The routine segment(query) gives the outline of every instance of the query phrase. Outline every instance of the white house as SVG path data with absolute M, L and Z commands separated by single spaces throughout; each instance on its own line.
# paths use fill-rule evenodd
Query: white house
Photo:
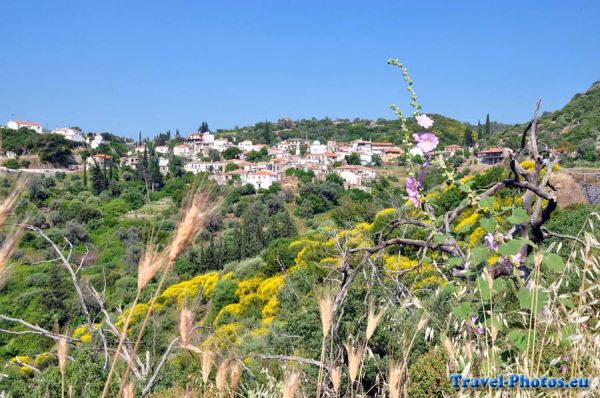
M 10 120 L 7 124 L 7 128 L 11 129 L 18 130 L 21 128 L 26 128 L 34 131 L 41 134 L 43 131 L 42 125 L 41 124 L 37 122 L 27 121 L 22 121 Z
M 168 154 L 169 150 L 168 146 L 164 145 L 158 145 L 160 146 L 156 146 L 155 149 L 156 153 L 163 154 Z
M 191 172 L 195 174 L 202 172 L 206 172 L 211 173 L 220 172 L 224 170 L 225 164 L 224 162 L 208 162 L 196 161 L 192 161 L 184 164 L 184 170 L 187 172 Z
M 88 142 L 91 148 L 94 149 L 95 149 L 104 142 L 102 135 L 98 134 L 96 134 L 93 139 L 88 139 Z
M 251 140 L 242 140 L 238 145 L 239 149 L 243 152 L 248 152 L 252 150 L 253 148 L 253 144 Z
M 169 164 L 170 163 L 169 158 L 161 157 L 158 159 L 159 163 L 159 172 L 164 175 L 168 174 Z
M 365 181 L 369 181 L 374 179 L 376 175 L 375 171 L 371 168 L 365 167 L 363 166 L 349 165 L 339 167 L 334 170 L 336 174 L 337 174 L 344 179 L 347 188 L 360 188 Z
M 267 189 L 274 183 L 278 181 L 278 175 L 273 172 L 265 170 L 250 172 L 245 174 L 241 174 L 241 182 L 244 184 L 249 184 L 253 185 L 255 189 Z
M 185 144 L 179 144 L 174 146 L 173 152 L 175 156 L 185 157 L 189 157 L 191 154 L 191 150 L 189 146 Z
M 308 152 L 312 154 L 322 154 L 326 152 L 328 148 L 327 145 L 321 144 L 321 142 L 317 140 L 313 141 L 309 148 Z
M 213 145 L 214 149 L 220 152 L 224 152 L 227 148 L 231 146 L 231 144 L 227 139 L 223 138 L 218 138 L 214 140 Z
M 56 129 L 51 132 L 53 134 L 57 134 L 61 135 L 66 139 L 72 141 L 79 142 L 83 142 L 85 139 L 84 135 L 80 129 L 76 127 L 63 127 L 65 128 L 60 128 Z

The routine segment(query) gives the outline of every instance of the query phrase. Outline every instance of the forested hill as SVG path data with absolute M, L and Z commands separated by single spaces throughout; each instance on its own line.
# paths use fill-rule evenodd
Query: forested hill
M 544 112 L 539 119 L 538 134 L 542 147 L 552 147 L 559 148 L 568 154 L 573 158 L 593 162 L 600 159 L 597 149 L 597 144 L 600 133 L 600 81 L 596 81 L 586 92 L 576 94 L 564 107 L 553 112 Z M 489 137 L 485 137 L 484 142 L 516 147 L 520 141 L 521 135 L 527 124 L 523 123 L 507 128 L 502 131 L 493 132 Z
M 237 141 L 248 139 L 254 142 L 271 144 L 279 139 L 300 138 L 325 142 L 329 140 L 344 142 L 361 139 L 366 140 L 390 142 L 400 144 L 404 136 L 400 132 L 400 124 L 398 120 L 379 119 L 375 121 L 363 119 L 309 119 L 303 119 L 295 121 L 286 118 L 278 120 L 276 123 L 262 122 L 257 123 L 253 126 L 242 127 L 229 130 L 217 130 L 218 136 L 231 138 Z M 466 125 L 458 120 L 436 114 L 431 115 L 435 122 L 432 130 L 440 137 L 442 144 L 463 144 Z M 408 128 L 413 132 L 418 132 L 422 130 L 413 119 L 409 119 Z

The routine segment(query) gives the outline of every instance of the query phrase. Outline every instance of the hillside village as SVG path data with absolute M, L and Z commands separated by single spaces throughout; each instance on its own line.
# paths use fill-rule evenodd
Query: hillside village
M 281 183 L 290 168 L 313 174 L 317 180 L 324 179 L 327 174 L 335 173 L 344 180 L 346 187 L 369 191 L 369 185 L 377 176 L 377 169 L 385 164 L 398 164 L 404 156 L 404 150 L 393 143 L 358 139 L 347 142 L 310 140 L 301 138 L 289 138 L 281 140 L 270 146 L 247 139 L 235 143 L 235 137 L 221 137 L 207 129 L 158 144 L 149 140 L 141 141 L 126 140 L 128 152 L 114 160 L 120 166 L 136 170 L 140 161 L 150 153 L 155 157 L 161 174 L 167 175 L 172 162 L 177 159 L 183 171 L 195 174 L 206 173 L 219 184 L 252 185 L 256 190 L 269 188 L 275 183 Z M 91 150 L 91 155 L 84 159 L 88 166 L 96 164 L 106 167 L 113 162 L 113 154 L 101 150 L 103 144 L 110 144 L 103 134 L 83 133 L 79 127 L 67 127 L 47 130 L 38 122 L 10 120 L 5 127 L 14 131 L 14 135 L 25 129 L 40 134 L 53 134 L 61 136 L 76 148 Z M 505 154 L 501 148 L 478 149 L 477 144 L 467 148 L 457 144 L 444 146 L 443 154 L 461 164 L 466 154 L 473 155 L 482 164 L 493 165 L 503 160 Z M 75 161 L 68 165 L 69 172 L 80 169 L 80 162 Z M 2 151 L 4 158 L 15 158 L 16 154 L 10 151 Z

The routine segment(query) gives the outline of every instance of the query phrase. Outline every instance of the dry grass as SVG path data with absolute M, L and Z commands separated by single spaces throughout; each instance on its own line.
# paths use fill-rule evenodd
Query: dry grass
M 366 338 L 367 343 L 370 340 L 374 333 L 384 314 L 386 309 L 384 306 L 379 312 L 375 312 L 374 305 L 371 303 L 369 307 L 367 319 Z
M 65 378 L 67 359 L 68 348 L 67 341 L 61 338 L 61 339 L 57 341 L 57 353 L 59 368 L 61 375 L 61 397 L 64 397 L 65 387 L 64 378 Z
M 217 368 L 215 382 L 216 387 L 219 392 L 223 392 L 227 387 L 227 376 L 230 365 L 230 361 L 226 359 L 221 362 Z
M 183 308 L 180 312 L 179 321 L 179 330 L 181 341 L 181 345 L 184 347 L 191 345 L 191 337 L 194 320 L 194 314 L 191 310 L 187 308 Z
M 550 182 L 557 190 L 556 195 L 560 207 L 565 207 L 571 204 L 578 203 L 588 203 L 587 198 L 578 182 L 571 176 L 565 173 L 556 171 L 552 173 Z
M 333 367 L 332 367 L 330 375 L 331 380 L 334 391 L 338 396 L 340 392 L 342 374 L 342 370 L 341 366 L 337 365 Z
M 201 358 L 202 366 L 202 379 L 205 387 L 208 383 L 210 374 L 214 359 L 215 354 L 211 351 L 203 351 L 202 354 Z
M 358 377 L 361 366 L 363 355 L 363 345 L 359 344 L 353 346 L 351 341 L 347 341 L 344 345 L 347 352 L 348 360 L 348 372 L 351 384 L 354 384 Z
M 283 398 L 291 398 L 295 397 L 301 382 L 300 374 L 297 372 L 292 372 L 285 375 L 284 379 L 283 392 Z

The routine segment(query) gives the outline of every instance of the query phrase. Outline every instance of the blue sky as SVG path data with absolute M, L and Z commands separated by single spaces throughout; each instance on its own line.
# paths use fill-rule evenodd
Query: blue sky
M 409 67 L 423 111 L 440 113 L 462 120 L 475 122 L 489 112 L 493 120 L 515 122 L 529 119 L 535 99 L 541 95 L 544 110 L 555 110 L 600 78 L 600 1 L 594 1 L 313 1 L 120 1 L 104 0 L 95 2 L 4 0 L 0 27 L 0 123 L 6 122 L 14 114 L 15 118 L 45 122 L 50 126 L 79 125 L 86 131 L 109 131 L 126 136 L 151 136 L 168 129 L 189 133 L 205 119 L 211 128 L 227 128 L 287 116 L 294 118 L 323 117 L 394 117 L 387 105 L 395 102 L 408 111 L 408 102 L 399 71 L 385 64 L 389 57 L 399 58 Z

